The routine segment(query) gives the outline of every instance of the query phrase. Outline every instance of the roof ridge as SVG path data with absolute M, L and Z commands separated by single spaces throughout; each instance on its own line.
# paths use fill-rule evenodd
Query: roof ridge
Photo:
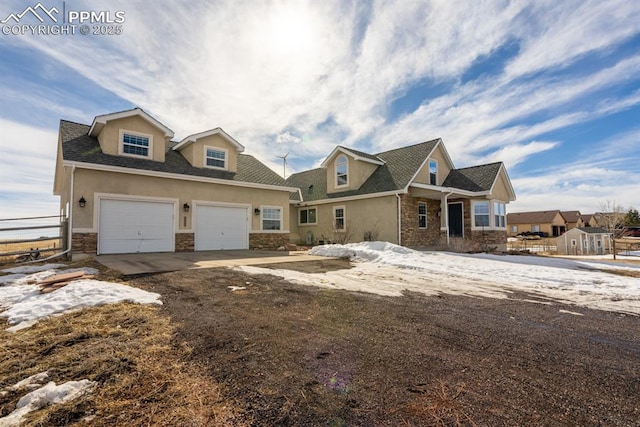
M 72 121 L 73 120 L 60 119 L 60 122 L 64 122 L 74 124 L 90 127 L 90 125 L 83 123 Z
M 421 142 L 406 146 L 396 148 L 385 151 L 379 152 L 375 154 L 377 156 L 395 151 L 397 151 L 412 148 L 421 145 L 425 145 L 442 139 L 440 137 L 429 140 Z
M 500 161 L 496 161 L 498 162 L 494 162 L 476 165 L 463 167 L 464 168 L 460 168 L 452 169 L 459 171 L 467 169 L 475 168 L 479 167 L 488 166 L 499 164 L 504 164 L 504 162 Z

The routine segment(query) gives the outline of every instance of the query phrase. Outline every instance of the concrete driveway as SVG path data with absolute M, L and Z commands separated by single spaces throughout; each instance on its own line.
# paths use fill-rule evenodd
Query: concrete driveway
M 96 260 L 110 269 L 116 270 L 126 275 L 194 269 L 266 264 L 327 259 L 326 257 L 309 255 L 305 252 L 261 251 L 256 250 L 231 250 L 227 251 L 205 251 L 191 252 L 157 253 L 115 254 L 96 256 Z

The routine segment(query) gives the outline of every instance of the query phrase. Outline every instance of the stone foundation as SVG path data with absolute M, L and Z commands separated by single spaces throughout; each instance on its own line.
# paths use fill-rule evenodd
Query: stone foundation
M 175 252 L 194 252 L 194 233 L 176 233 L 175 236 Z
M 507 235 L 506 230 L 489 230 L 485 231 L 479 230 L 470 230 L 470 237 L 473 241 L 478 243 L 481 251 L 506 251 Z
M 97 253 L 97 233 L 73 233 L 72 238 L 72 252 L 95 254 Z
M 267 249 L 274 250 L 282 246 L 286 247 L 286 245 L 290 243 L 289 239 L 290 239 L 289 233 L 249 233 L 249 249 Z

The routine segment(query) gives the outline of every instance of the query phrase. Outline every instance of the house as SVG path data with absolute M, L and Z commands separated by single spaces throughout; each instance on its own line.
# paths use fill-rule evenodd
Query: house
M 600 255 L 610 253 L 612 246 L 612 240 L 611 233 L 600 227 L 585 227 L 583 228 L 573 228 L 557 238 L 557 251 L 559 255 Z
M 524 212 L 514 213 L 507 214 L 508 232 L 508 236 L 515 236 L 524 233 L 542 233 L 549 236 L 558 236 L 564 233 L 567 229 L 566 220 L 559 210 L 551 210 L 547 211 Z
M 506 205 L 516 197 L 506 170 L 502 162 L 455 169 L 441 138 L 422 143 L 373 154 L 338 145 L 325 159 L 319 168 L 294 174 L 287 179 L 287 184 L 301 189 L 299 195 L 292 194 L 290 233 L 293 242 L 311 244 L 329 242 L 355 242 L 365 240 L 381 240 L 412 247 L 445 246 L 463 239 L 478 246 L 506 248 Z
M 244 147 L 222 129 L 217 128 L 190 135 L 180 141 L 173 141 L 174 132 L 141 109 L 136 109 L 98 116 L 88 125 L 61 120 L 53 193 L 60 196 L 61 214 L 69 218 L 70 244 L 74 252 L 105 254 L 113 253 L 158 252 L 276 247 L 289 242 L 289 212 L 290 195 L 299 189 L 288 187 L 283 178 L 252 156 L 243 154 Z
M 505 248 L 506 242 L 506 205 L 516 197 L 503 163 L 495 163 L 455 169 L 441 138 L 373 155 L 338 145 L 317 169 L 294 174 L 285 180 L 255 158 L 244 153 L 244 146 L 220 128 L 195 133 L 175 142 L 172 130 L 141 109 L 135 109 L 97 116 L 90 125 L 61 120 L 53 193 L 60 196 L 61 214 L 69 218 L 70 230 L 69 243 L 73 251 L 97 254 L 263 248 L 275 248 L 291 243 L 352 242 L 366 240 L 383 240 L 407 246 L 439 246 L 462 240 L 477 246 Z
M 598 226 L 597 215 L 598 214 L 584 214 L 582 215 L 583 225 L 585 227 L 594 227 Z
M 577 209 L 572 211 L 561 211 L 562 216 L 565 218 L 566 224 L 566 231 L 574 228 L 584 227 L 585 225 L 584 219 L 582 217 L 581 213 Z

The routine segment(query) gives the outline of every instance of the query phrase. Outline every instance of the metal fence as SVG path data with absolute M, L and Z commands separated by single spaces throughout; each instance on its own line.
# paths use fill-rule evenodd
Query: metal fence
M 53 216 L 47 216 L 0 219 L 0 262 L 25 261 L 35 260 L 48 257 L 67 250 L 68 222 L 65 217 L 57 215 Z

